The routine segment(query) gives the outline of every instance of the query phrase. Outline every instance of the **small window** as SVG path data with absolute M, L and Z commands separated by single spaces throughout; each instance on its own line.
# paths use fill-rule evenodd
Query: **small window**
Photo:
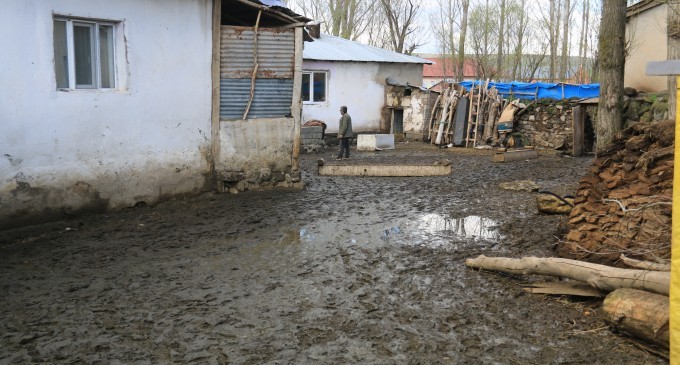
M 116 87 L 114 43 L 115 23 L 111 23 L 78 19 L 54 18 L 54 54 L 56 83 L 57 89 L 110 89 Z
M 302 79 L 302 101 L 310 103 L 319 103 L 327 101 L 327 71 L 317 71 L 309 72 L 303 72 Z

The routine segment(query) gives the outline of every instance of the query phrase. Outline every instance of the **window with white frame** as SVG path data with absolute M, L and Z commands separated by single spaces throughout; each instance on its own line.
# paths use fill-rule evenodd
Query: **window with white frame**
M 54 17 L 54 53 L 56 84 L 57 89 L 111 89 L 116 87 L 115 50 L 115 35 L 116 23 L 83 19 Z
M 302 75 L 302 101 L 310 103 L 318 103 L 327 101 L 327 71 L 304 71 Z

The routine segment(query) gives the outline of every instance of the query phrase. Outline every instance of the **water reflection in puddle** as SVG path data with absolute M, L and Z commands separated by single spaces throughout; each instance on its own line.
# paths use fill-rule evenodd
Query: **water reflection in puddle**
M 498 223 L 491 219 L 479 216 L 469 216 L 461 218 L 447 218 L 438 214 L 428 214 L 423 216 L 419 219 L 417 229 L 430 234 L 434 234 L 444 232 L 450 232 L 459 237 L 478 240 L 485 240 L 494 241 L 503 238 L 501 234 L 497 231 Z

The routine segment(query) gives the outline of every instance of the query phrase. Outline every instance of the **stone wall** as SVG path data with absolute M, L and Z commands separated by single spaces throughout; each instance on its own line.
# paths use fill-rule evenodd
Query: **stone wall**
M 514 129 L 514 134 L 521 136 L 524 145 L 534 145 L 532 146 L 554 149 L 563 149 L 570 148 L 573 143 L 573 122 L 572 107 L 577 105 L 568 100 L 562 100 L 542 99 L 528 106 L 526 111 L 522 113 Z
M 575 99 L 556 100 L 550 99 L 541 99 L 535 102 L 525 102 L 528 106 L 519 117 L 514 127 L 513 136 L 521 138 L 524 145 L 531 145 L 541 148 L 571 151 L 573 144 L 573 108 L 581 105 L 586 108 L 586 134 L 588 129 L 594 130 L 597 118 L 597 104 L 581 104 Z M 624 99 L 623 113 L 625 118 L 624 128 L 640 121 L 647 122 L 654 120 L 658 121 L 668 119 L 667 104 L 667 96 L 660 94 L 638 94 L 628 91 L 628 95 Z

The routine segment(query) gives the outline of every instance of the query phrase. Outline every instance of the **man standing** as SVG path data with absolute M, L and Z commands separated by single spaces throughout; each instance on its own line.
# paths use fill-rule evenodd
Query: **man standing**
M 351 117 L 347 113 L 347 107 L 343 105 L 340 109 L 341 115 L 339 126 L 338 138 L 340 141 L 340 150 L 338 155 L 336 159 L 340 161 L 343 157 L 347 160 L 350 156 L 349 147 L 350 140 L 353 136 Z

